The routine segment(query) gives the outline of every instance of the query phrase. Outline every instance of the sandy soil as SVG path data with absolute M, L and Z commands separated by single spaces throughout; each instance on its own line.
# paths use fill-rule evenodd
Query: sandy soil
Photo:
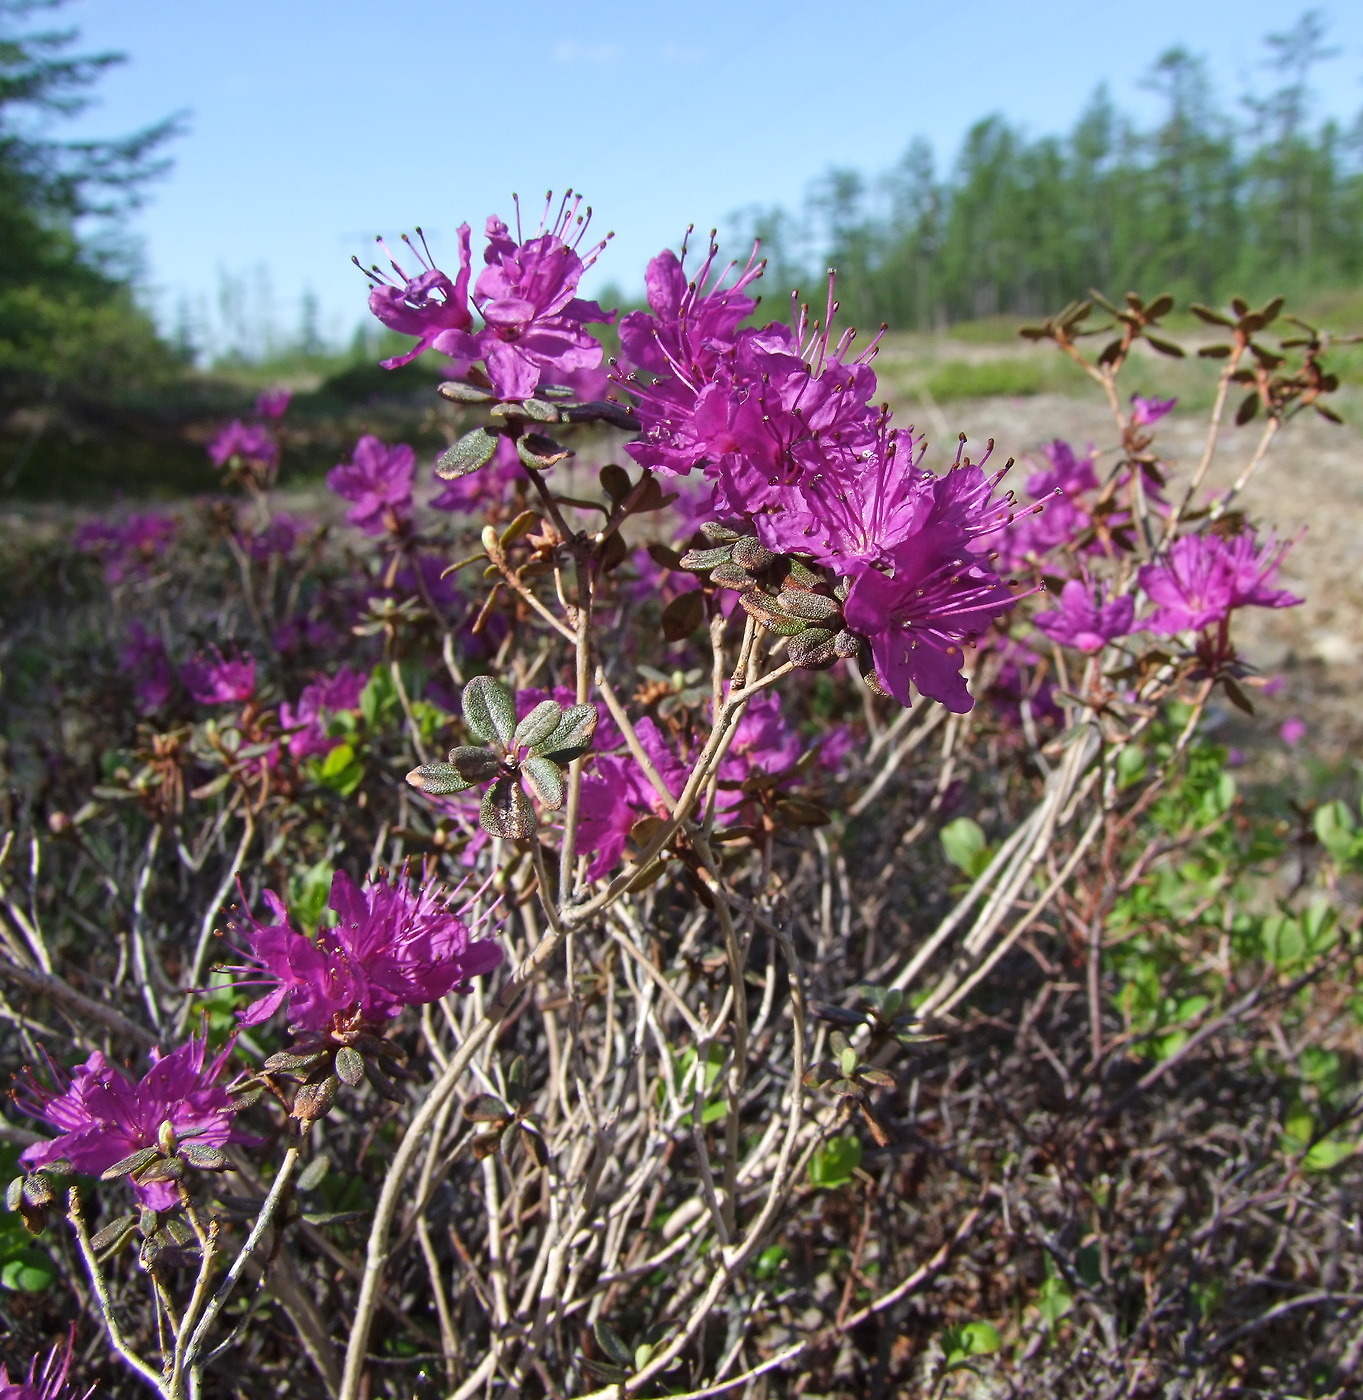
M 1284 677 L 1284 689 L 1261 708 L 1268 718 L 1299 712 L 1313 722 L 1312 743 L 1338 758 L 1363 741 L 1363 710 L 1355 700 L 1363 675 L 1363 430 L 1363 402 L 1351 394 L 1338 406 L 1352 421 L 1338 427 L 1309 412 L 1283 428 L 1240 500 L 1252 519 L 1286 537 L 1301 536 L 1285 559 L 1281 582 L 1306 599 L 1301 607 L 1281 610 L 1247 609 L 1240 632 L 1245 656 L 1268 675 Z M 974 444 L 994 436 L 997 461 L 1015 455 L 1021 466 L 1050 439 L 1062 436 L 1079 448 L 1093 442 L 1101 451 L 1116 445 L 1112 421 L 1101 401 L 1040 394 L 1030 398 L 978 400 L 945 405 L 905 404 L 903 411 L 929 428 L 931 438 L 954 450 L 955 433 L 965 431 Z M 1174 500 L 1202 454 L 1207 434 L 1204 416 L 1175 414 L 1161 424 L 1157 444 L 1170 466 Z M 1223 428 L 1210 479 L 1219 488 L 1230 485 L 1251 457 L 1263 426 L 1259 419 L 1244 428 Z

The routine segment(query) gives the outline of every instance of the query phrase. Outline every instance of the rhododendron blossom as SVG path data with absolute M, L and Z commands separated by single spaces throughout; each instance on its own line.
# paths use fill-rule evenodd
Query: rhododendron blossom
M 1062 588 L 1059 608 L 1036 615 L 1032 621 L 1043 632 L 1056 641 L 1090 654 L 1101 651 L 1108 643 L 1133 631 L 1135 600 L 1129 593 L 1108 600 L 1104 584 L 1094 586 L 1084 580 L 1071 579 Z
M 255 408 L 257 415 L 264 418 L 280 419 L 287 411 L 292 399 L 292 391 L 283 387 L 276 387 L 259 393 L 256 399 Z
M 398 333 L 417 336 L 417 344 L 409 351 L 381 362 L 386 370 L 404 366 L 429 348 L 456 355 L 465 344 L 463 334 L 473 325 L 468 303 L 468 286 L 471 273 L 469 224 L 463 224 L 458 228 L 459 270 L 453 280 L 436 266 L 421 230 L 416 230 L 421 243 L 420 250 L 405 234 L 403 238 L 421 270 L 409 276 L 382 241 L 378 240 L 398 281 L 394 282 L 376 266 L 365 271 L 373 284 L 369 299 L 370 310 L 382 324 Z
M 1286 590 L 1269 587 L 1289 545 L 1270 542 L 1261 547 L 1252 532 L 1245 532 L 1229 541 L 1216 534 L 1186 535 L 1175 541 L 1164 557 L 1139 569 L 1139 584 L 1155 607 L 1143 625 L 1160 635 L 1172 635 L 1185 631 L 1194 631 L 1224 623 L 1232 610 L 1245 606 L 1279 608 L 1298 605 L 1302 600 Z
M 207 451 L 214 465 L 221 468 L 235 458 L 269 467 L 277 463 L 279 452 L 278 445 L 268 431 L 259 424 L 248 425 L 234 419 L 209 442 Z
M 504 958 L 496 942 L 474 939 L 470 927 L 431 886 L 414 892 L 404 877 L 378 878 L 359 886 L 342 870 L 334 874 L 328 906 L 338 918 L 311 939 L 291 927 L 287 907 L 272 890 L 263 894 L 273 922 L 263 923 L 243 911 L 232 920 L 232 930 L 245 942 L 250 964 L 237 972 L 253 973 L 272 990 L 241 1013 L 243 1025 L 258 1025 L 284 1006 L 293 1029 L 315 1031 L 381 1024 L 408 1006 L 432 1002 L 452 991 L 467 990 L 468 979 L 492 971 Z
M 255 659 L 250 656 L 225 657 L 219 649 L 215 647 L 208 652 L 197 655 L 181 667 L 181 679 L 193 699 L 202 704 L 233 703 L 249 699 L 255 690 Z
M 411 508 L 415 455 L 410 445 L 400 444 L 389 447 L 374 435 L 364 435 L 357 442 L 350 462 L 337 465 L 328 473 L 327 484 L 335 493 L 354 503 L 345 518 L 368 535 L 379 535 L 401 529 Z
M 234 1048 L 230 1041 L 210 1060 L 203 1038 L 192 1038 L 167 1055 L 151 1051 L 152 1068 L 138 1081 L 97 1051 L 71 1074 L 69 1081 L 60 1091 L 49 1090 L 30 1078 L 17 1095 L 21 1108 L 59 1130 L 58 1137 L 27 1147 L 20 1158 L 31 1170 L 65 1158 L 77 1171 L 96 1176 L 137 1151 L 162 1144 L 162 1125 L 168 1123 L 176 1136 L 207 1147 L 221 1147 L 232 1139 L 233 1104 L 219 1078 Z M 169 1209 L 179 1199 L 174 1182 L 165 1180 L 132 1184 L 142 1202 L 156 1209 Z
M 19 1372 L 12 1380 L 5 1364 L 0 1361 L 0 1400 L 90 1400 L 96 1389 L 94 1385 L 77 1395 L 68 1382 L 74 1339 L 72 1333 L 64 1346 L 55 1345 L 45 1358 L 35 1357 L 30 1361 L 27 1377 L 20 1378 Z

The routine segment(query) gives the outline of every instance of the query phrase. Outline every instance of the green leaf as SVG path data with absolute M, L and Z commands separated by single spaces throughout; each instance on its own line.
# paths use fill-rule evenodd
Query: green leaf
M 770 1246 L 759 1254 L 754 1266 L 754 1275 L 760 1281 L 764 1281 L 774 1276 L 788 1256 L 789 1250 L 784 1246 L 779 1244 Z
M 628 1368 L 633 1366 L 633 1357 L 623 1340 L 604 1320 L 598 1319 L 593 1329 L 598 1344 L 604 1353 L 620 1366 Z
M 452 794 L 468 790 L 472 785 L 461 777 L 457 769 L 449 763 L 434 763 L 416 767 L 406 775 L 406 782 L 419 790 L 435 796 Z
M 564 710 L 561 718 L 551 734 L 530 750 L 532 756 L 549 758 L 561 766 L 589 751 L 598 720 L 598 713 L 595 704 L 584 703 L 571 706 Z
M 962 1368 L 971 1358 L 993 1354 L 1000 1350 L 1001 1340 L 996 1329 L 989 1322 L 972 1322 L 945 1329 L 941 1343 L 945 1358 L 946 1369 L 950 1371 Z
M 522 763 L 522 772 L 545 807 L 556 810 L 562 806 L 565 798 L 565 789 L 562 771 L 551 759 L 544 757 L 529 757 Z
M 862 1155 L 861 1145 L 858 1139 L 852 1136 L 845 1135 L 832 1138 L 818 1148 L 813 1155 L 808 1170 L 811 1184 L 822 1189 L 836 1189 L 850 1182 L 854 1172 L 860 1164 Z
M 371 728 L 378 727 L 388 714 L 396 711 L 399 705 L 397 689 L 388 667 L 377 667 L 360 694 L 360 710 L 366 724 Z
M 479 427 L 460 438 L 438 458 L 435 468 L 436 475 L 446 480 L 458 479 L 486 465 L 496 452 L 499 434 L 490 432 L 485 427 Z
M 988 846 L 983 829 L 972 819 L 963 816 L 947 824 L 939 834 L 944 853 L 950 862 L 972 878 L 978 877 L 988 865 L 993 854 Z
M 55 1282 L 56 1272 L 54 1264 L 46 1254 L 33 1247 L 18 1257 L 8 1260 L 0 1270 L 0 1283 L 7 1289 L 26 1292 L 41 1292 Z
M 479 818 L 482 829 L 496 837 L 515 839 L 530 839 L 537 832 L 537 823 L 533 807 L 517 780 L 503 776 L 487 790 L 480 807 Z
M 1073 1309 L 1074 1299 L 1063 1279 L 1058 1276 L 1051 1276 L 1044 1281 L 1037 1295 L 1037 1307 L 1048 1328 L 1054 1327 L 1057 1322 Z
M 131 1154 L 113 1164 L 101 1173 L 101 1180 L 114 1180 L 145 1167 L 161 1155 L 159 1147 L 147 1147 Z
M 478 784 L 490 781 L 501 771 L 501 760 L 488 749 L 471 746 L 458 746 L 448 753 L 448 761 L 457 771 L 460 777 L 470 784 Z
M 344 1045 L 337 1049 L 334 1060 L 334 1066 L 337 1076 L 350 1087 L 356 1087 L 364 1077 L 364 1057 L 352 1046 Z
M 356 758 L 354 750 L 348 743 L 337 744 L 321 761 L 316 768 L 316 778 L 325 786 L 344 797 L 352 796 L 364 777 L 364 765 Z
M 513 737 L 513 745 L 517 748 L 532 750 L 555 731 L 563 715 L 562 707 L 554 699 L 546 699 L 538 704 L 517 724 Z
M 1359 1144 L 1325 1138 L 1313 1145 L 1304 1157 L 1303 1165 L 1308 1171 L 1317 1172 L 1328 1171 L 1356 1153 Z
M 510 747 L 517 723 L 514 699 L 506 687 L 492 677 L 480 676 L 474 678 L 465 686 L 462 696 L 463 715 L 470 732 L 483 743 L 499 743 L 504 750 Z

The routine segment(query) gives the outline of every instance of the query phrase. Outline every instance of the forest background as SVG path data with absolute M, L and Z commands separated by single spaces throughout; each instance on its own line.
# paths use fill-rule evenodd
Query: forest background
M 1033 135 L 1001 113 L 976 121 L 948 164 L 920 137 L 888 171 L 835 166 L 812 178 L 799 207 L 754 206 L 730 214 L 724 240 L 735 253 L 758 236 L 769 259 L 768 302 L 790 289 L 817 290 L 828 267 L 837 267 L 843 315 L 854 325 L 891 328 L 885 358 L 936 367 L 912 382 L 940 401 L 1066 388 L 1052 365 L 1019 362 L 1014 351 L 951 358 L 955 344 L 1008 344 L 1022 318 L 1036 317 L 1094 289 L 1116 298 L 1133 287 L 1211 302 L 1284 294 L 1308 314 L 1348 322 L 1363 310 L 1363 118 L 1316 120 L 1312 73 L 1336 54 L 1322 12 L 1311 10 L 1266 37 L 1251 91 L 1232 101 L 1213 86 L 1207 57 L 1175 46 L 1158 55 L 1145 80 L 1160 114 L 1144 124 L 1121 110 L 1101 84 L 1069 133 Z M 63 141 L 59 119 L 79 116 L 121 54 L 84 54 L 77 34 L 29 0 L 0 2 L 0 441 L 0 494 L 29 498 L 184 493 L 204 486 L 202 445 L 214 422 L 240 411 L 263 383 L 294 389 L 296 435 L 285 478 L 317 479 L 362 426 L 423 441 L 423 414 L 413 407 L 434 371 L 415 365 L 395 376 L 373 369 L 379 332 L 359 324 L 363 301 L 357 273 L 356 331 L 345 343 L 327 341 L 308 299 L 293 332 L 249 323 L 266 317 L 241 277 L 223 276 L 219 321 L 233 332 L 207 341 L 182 319 L 153 317 L 124 218 L 169 168 L 184 119 L 175 116 L 119 141 Z M 642 289 L 614 285 L 601 294 L 608 304 L 633 305 Z M 1347 384 L 1357 372 L 1346 356 L 1341 368 Z

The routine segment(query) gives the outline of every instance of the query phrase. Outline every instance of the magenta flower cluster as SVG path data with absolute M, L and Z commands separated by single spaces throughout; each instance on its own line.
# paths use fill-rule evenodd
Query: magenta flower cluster
M 71 542 L 78 551 L 95 556 L 103 562 L 105 580 L 112 586 L 131 578 L 145 578 L 174 540 L 178 527 L 175 517 L 155 512 L 130 514 L 122 520 L 89 522 L 77 529 Z
M 670 476 L 700 472 L 710 486 L 710 516 L 751 530 L 766 549 L 808 557 L 845 581 L 847 626 L 868 640 L 880 686 L 906 705 L 911 687 L 961 713 L 973 704 L 961 673 L 965 648 L 1012 606 L 1015 595 L 996 570 L 981 542 L 1012 524 L 1012 497 L 996 495 L 1003 472 L 990 475 L 960 454 L 949 472 L 939 477 L 922 466 L 922 439 L 893 425 L 888 410 L 875 405 L 874 345 L 852 358 L 850 331 L 834 343 L 828 326 L 836 310 L 831 291 L 823 324 L 810 326 L 803 312 L 795 325 L 741 326 L 755 305 L 747 290 L 763 269 L 753 258 L 730 280 L 731 268 L 717 271 L 714 244 L 693 276 L 670 250 L 651 262 L 647 279 L 650 312 L 633 312 L 621 322 L 622 366 L 616 378 L 635 398 L 643 432 L 627 449 L 640 464 Z
M 525 238 L 517 203 L 515 238 L 502 218 L 489 216 L 485 230 L 484 266 L 469 292 L 472 275 L 469 225 L 459 227 L 458 270 L 453 279 L 437 267 L 419 230 L 420 245 L 404 237 L 417 268 L 409 273 L 381 241 L 392 275 L 375 266 L 366 273 L 374 284 L 370 294 L 370 310 L 388 328 L 418 338 L 410 351 L 383 362 L 388 369 L 404 365 L 429 348 L 465 364 L 482 362 L 496 394 L 505 401 L 529 399 L 542 383 L 559 384 L 567 377 L 601 364 L 601 345 L 584 327 L 613 319 L 598 304 L 577 297 L 579 280 L 605 245 L 604 241 L 581 250 L 591 215 L 569 191 L 555 210 L 549 197 L 535 235 Z M 483 324 L 475 330 L 475 309 Z
M 93 1385 L 78 1397 L 68 1381 L 74 1342 L 73 1331 L 64 1346 L 54 1346 L 45 1358 L 35 1357 L 31 1360 L 26 1377 L 17 1372 L 13 1380 L 5 1364 L 0 1361 L 0 1400 L 90 1400 L 97 1388 Z
M 399 444 L 390 448 L 374 435 L 364 435 L 357 441 L 350 463 L 337 464 L 328 474 L 327 485 L 339 495 L 353 503 L 345 518 L 371 537 L 400 531 L 407 522 L 412 502 L 415 455 L 411 446 Z
M 60 1090 L 51 1090 L 30 1079 L 16 1095 L 23 1109 L 59 1130 L 56 1137 L 30 1146 L 20 1155 L 27 1168 L 36 1169 L 65 1158 L 76 1171 L 96 1176 L 140 1150 L 159 1145 L 163 1124 L 169 1124 L 177 1138 L 218 1149 L 233 1139 L 233 1100 L 219 1081 L 232 1049 L 231 1042 L 209 1059 L 205 1039 L 193 1038 L 167 1055 L 151 1051 L 152 1067 L 139 1081 L 95 1051 Z M 140 1200 L 155 1209 L 170 1209 L 179 1199 L 173 1181 L 133 1182 Z
M 504 958 L 500 946 L 489 939 L 475 940 L 468 924 L 430 887 L 413 890 L 405 878 L 377 878 L 359 886 L 341 870 L 334 875 L 328 906 L 338 918 L 311 939 L 291 926 L 287 907 L 272 890 L 263 895 L 272 920 L 264 923 L 243 911 L 234 918 L 231 929 L 244 943 L 249 965 L 243 969 L 270 989 L 240 1017 L 245 1025 L 260 1024 L 283 1007 L 292 1029 L 318 1032 L 381 1025 L 405 1007 L 433 1002 L 453 990 L 465 990 L 469 979 L 494 970 Z

